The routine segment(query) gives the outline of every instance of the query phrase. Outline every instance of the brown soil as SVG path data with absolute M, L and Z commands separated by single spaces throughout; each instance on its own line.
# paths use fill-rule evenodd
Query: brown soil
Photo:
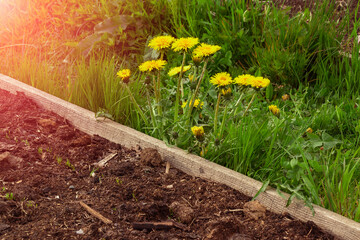
M 273 1 L 276 5 L 281 7 L 284 8 L 288 8 L 289 6 L 290 10 L 291 14 L 292 14 L 303 11 L 307 8 L 311 10 L 315 9 L 316 7 L 316 0 L 273 0 Z M 353 14 L 356 10 L 357 5 L 357 1 L 351 0 L 332 0 L 332 1 L 335 5 L 335 9 L 340 15 L 344 16 L 347 10 L 348 9 L 350 13 L 352 13 Z M 317 1 L 321 4 L 324 0 Z M 360 9 L 358 9 L 358 14 L 360 11 Z M 358 16 L 359 18 L 359 13 Z
M 334 5 L 334 11 L 333 21 L 336 22 L 339 20 L 343 19 L 346 14 L 349 13 L 351 17 L 350 18 L 350 24 L 349 29 L 350 27 L 351 31 L 354 26 L 355 15 L 358 20 L 360 16 L 360 6 L 357 10 L 358 1 L 354 0 L 330 0 Z M 272 2 L 278 7 L 284 9 L 290 9 L 289 13 L 291 17 L 292 16 L 299 12 L 303 12 L 305 9 L 309 9 L 313 14 L 316 7 L 317 2 L 321 5 L 324 0 L 315 1 L 317 0 L 273 0 Z M 359 33 L 359 29 L 357 32 Z
M 0 89 L 0 239 L 190 239 L 334 239 L 334 237 L 322 231 L 312 222 L 302 222 L 293 218 L 287 214 L 279 215 L 266 210 L 256 202 L 249 202 L 250 198 L 224 185 L 189 176 L 178 170 L 171 168 L 169 173 L 165 174 L 165 165 L 155 149 L 129 149 L 97 136 L 90 136 L 75 129 L 64 119 L 51 112 L 43 110 L 22 94 L 13 95 Z M 115 156 L 102 169 L 93 165 L 111 154 Z M 92 214 L 83 203 L 98 212 Z

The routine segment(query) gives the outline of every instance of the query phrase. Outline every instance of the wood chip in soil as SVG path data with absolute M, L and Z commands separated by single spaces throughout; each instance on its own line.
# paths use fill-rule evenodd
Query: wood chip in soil
M 64 119 L 51 112 L 45 111 L 21 93 L 14 95 L 0 89 L 0 239 L 173 239 L 226 239 L 335 239 L 331 235 L 322 231 L 313 222 L 302 222 L 286 214 L 280 215 L 268 211 L 257 202 L 249 202 L 251 198 L 224 185 L 193 177 L 173 168 L 165 175 L 165 164 L 155 149 L 129 149 L 97 136 L 90 136 L 76 129 Z M 106 158 L 105 163 L 100 167 L 95 164 Z

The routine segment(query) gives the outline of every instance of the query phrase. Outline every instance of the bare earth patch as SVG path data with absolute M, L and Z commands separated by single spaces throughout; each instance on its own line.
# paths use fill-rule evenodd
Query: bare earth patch
M 165 164 L 155 149 L 129 149 L 97 136 L 89 136 L 75 129 L 64 119 L 51 112 L 43 110 L 22 94 L 14 95 L 0 89 L 0 239 L 191 239 L 335 239 L 330 235 L 323 232 L 311 222 L 300 222 L 287 214 L 279 215 L 268 211 L 256 202 L 249 202 L 251 198 L 224 185 L 207 181 L 187 175 L 177 169 L 171 168 L 169 173 L 165 175 Z M 100 166 L 95 164 L 105 159 Z

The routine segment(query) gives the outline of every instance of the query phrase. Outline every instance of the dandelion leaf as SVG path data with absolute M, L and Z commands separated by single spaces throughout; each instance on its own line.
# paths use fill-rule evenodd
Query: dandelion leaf
M 308 137 L 311 145 L 314 149 L 315 148 L 322 146 L 323 142 L 318 135 L 314 134 L 310 134 L 311 133 L 307 134 Z
M 98 34 L 106 33 L 111 34 L 115 34 L 119 27 L 123 30 L 124 30 L 134 21 L 133 17 L 132 17 L 128 15 L 118 15 L 120 16 L 116 16 L 106 19 L 102 22 L 97 24 L 94 28 L 94 32 Z
M 325 132 L 322 135 L 322 137 L 324 145 L 324 149 L 327 150 L 332 148 L 336 146 L 336 144 L 341 143 L 341 141 L 334 138 L 330 135 Z
M 144 55 L 143 57 L 144 61 L 150 61 L 148 60 L 158 59 L 160 55 L 160 51 L 156 50 L 152 48 L 148 47 L 149 41 L 154 37 L 150 36 L 149 36 L 145 45 L 146 46 L 144 51 Z
M 109 45 L 115 44 L 111 37 L 116 36 L 118 29 L 125 30 L 128 26 L 128 25 L 134 22 L 134 18 L 128 15 L 119 15 L 106 19 L 102 22 L 98 23 L 94 28 L 94 33 L 88 36 L 82 40 L 77 44 L 76 49 L 79 52 L 86 58 L 97 43 L 102 42 L 106 43 Z M 66 57 L 63 62 L 69 62 L 69 60 L 75 51 L 73 49 Z

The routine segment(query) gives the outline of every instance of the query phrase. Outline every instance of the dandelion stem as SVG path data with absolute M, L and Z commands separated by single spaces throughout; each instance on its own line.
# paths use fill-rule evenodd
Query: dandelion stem
M 238 107 L 238 105 L 242 99 L 242 98 L 244 94 L 243 92 L 242 92 L 239 98 L 234 106 L 234 111 L 233 118 L 235 118 L 237 113 Z
M 157 97 L 158 97 L 157 101 L 158 115 L 161 116 L 162 116 L 162 109 L 160 101 L 161 101 L 161 86 L 160 71 L 158 71 L 157 82 Z
M 184 90 L 183 85 L 183 81 L 180 81 L 180 88 L 181 98 L 184 98 L 184 91 L 183 88 Z
M 148 122 L 146 117 L 145 116 L 143 112 L 136 101 L 128 85 L 127 84 L 125 85 L 128 92 L 131 100 L 134 104 L 137 110 L 137 112 L 138 112 L 145 123 L 146 126 L 148 126 Z
M 190 121 L 191 112 L 190 114 L 189 112 L 190 108 L 192 100 L 193 100 L 193 95 L 190 87 L 190 90 L 188 94 L 188 98 L 187 98 L 188 100 L 184 109 L 186 110 L 186 112 L 187 120 L 186 125 L 189 125 Z M 191 81 L 196 81 L 197 73 L 197 68 L 195 65 L 195 71 L 194 69 L 193 77 Z
M 149 89 L 147 89 L 146 94 L 148 104 L 150 113 L 150 115 L 154 130 L 156 127 L 156 123 L 153 110 L 152 107 L 149 93 Z
M 205 156 L 206 150 L 204 144 L 201 144 L 201 149 L 200 156 L 203 157 Z
M 199 79 L 194 93 L 193 96 L 190 101 L 190 104 L 188 116 L 190 118 L 194 105 L 195 100 L 197 96 L 201 83 L 204 76 L 204 75 L 207 65 L 209 59 L 208 57 L 205 61 L 201 74 Z M 194 79 L 195 81 L 195 76 Z
M 177 122 L 178 118 L 179 105 L 180 97 L 180 85 L 183 73 L 183 68 L 185 64 L 186 54 L 186 52 L 183 53 L 183 58 L 182 63 L 178 80 L 177 84 L 177 88 L 175 104 L 174 121 L 175 122 Z
M 256 92 L 255 92 L 252 97 L 251 100 L 248 105 L 243 114 L 243 118 L 245 116 L 248 110 L 253 102 L 255 98 Z
M 227 112 L 227 105 L 225 105 L 225 108 L 222 121 L 220 128 L 220 134 L 219 138 L 221 139 L 223 134 L 225 123 Z
M 157 93 L 157 83 L 155 75 L 151 75 L 153 76 L 153 84 L 155 99 L 157 105 L 158 100 Z
M 217 102 L 215 110 L 214 125 L 214 133 L 216 137 L 217 134 L 217 123 L 218 113 L 220 102 L 221 96 L 221 92 L 219 91 Z
M 162 116 L 161 115 L 161 111 L 160 100 L 160 88 L 159 84 L 160 73 L 159 71 L 158 76 L 157 80 L 155 74 L 153 74 L 153 85 L 155 98 L 156 106 L 158 110 L 158 115 Z

